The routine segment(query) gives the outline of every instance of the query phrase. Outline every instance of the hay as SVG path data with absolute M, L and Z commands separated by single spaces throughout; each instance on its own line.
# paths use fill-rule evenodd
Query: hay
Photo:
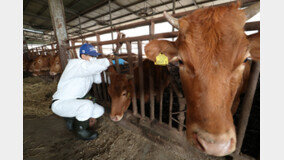
M 57 86 L 57 81 L 53 81 L 49 82 L 39 77 L 28 77 L 23 79 L 23 110 L 24 116 L 28 116 L 26 115 L 39 117 L 48 116 L 52 114 L 52 113 L 51 109 L 49 107 L 51 103 L 52 100 L 52 96 L 56 90 Z

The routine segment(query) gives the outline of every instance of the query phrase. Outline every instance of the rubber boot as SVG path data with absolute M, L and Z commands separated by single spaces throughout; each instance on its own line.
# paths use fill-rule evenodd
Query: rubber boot
M 74 122 L 74 128 L 73 126 L 76 135 L 77 135 L 79 139 L 86 140 L 92 140 L 97 138 L 98 137 L 98 133 L 96 131 L 88 130 L 87 129 L 89 125 L 89 120 L 83 121 L 78 121 L 76 118 Z
M 73 129 L 73 125 L 75 120 L 75 117 L 69 118 L 65 117 L 64 119 L 66 120 L 67 129 L 70 131 L 74 130 Z

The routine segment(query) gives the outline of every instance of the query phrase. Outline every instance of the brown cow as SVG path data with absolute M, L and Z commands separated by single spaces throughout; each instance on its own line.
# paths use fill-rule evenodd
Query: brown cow
M 110 118 L 114 121 L 120 121 L 123 117 L 124 113 L 128 108 L 131 102 L 131 98 L 133 97 L 134 91 L 131 84 L 130 78 L 134 78 L 126 74 L 118 74 L 114 69 L 114 67 L 110 67 L 108 71 L 110 72 L 110 77 L 111 83 L 108 89 L 108 92 L 111 98 L 112 103 L 111 104 L 111 111 Z M 169 74 L 167 68 L 168 67 L 153 65 L 155 64 L 151 61 L 147 59 L 143 61 L 144 87 L 144 98 L 145 102 L 148 102 L 150 97 L 149 98 L 150 93 L 149 86 L 149 76 L 153 76 L 154 91 L 154 95 L 156 95 L 164 91 L 164 89 L 168 86 L 169 82 Z M 139 77 L 138 67 L 135 67 L 134 70 L 135 92 L 138 99 L 140 98 L 139 85 L 139 81 L 141 80 Z M 149 69 L 152 69 L 151 75 L 149 75 Z M 156 96 L 157 99 L 160 96 Z
M 41 55 L 37 57 L 36 57 L 31 64 L 29 68 L 29 71 L 33 73 L 34 77 L 35 76 L 41 75 L 42 72 L 47 71 L 50 69 L 50 62 L 52 61 L 53 57 L 52 55 Z
M 145 52 L 147 57 L 153 61 L 160 52 L 164 53 L 168 57 L 170 61 L 177 59 L 179 63 L 180 77 L 187 104 L 186 124 L 187 128 L 186 132 L 188 141 L 207 154 L 217 156 L 224 156 L 234 152 L 236 145 L 236 133 L 231 110 L 237 91 L 242 85 L 242 80 L 246 64 L 246 59 L 250 57 L 258 57 L 250 54 L 258 53 L 256 51 L 249 53 L 251 46 L 244 32 L 244 27 L 246 19 L 259 12 L 254 10 L 256 13 L 251 13 L 251 6 L 243 10 L 239 10 L 239 3 L 226 6 L 221 6 L 199 9 L 184 17 L 176 19 L 165 13 L 164 14 L 170 23 L 180 30 L 177 40 L 173 42 L 162 40 L 154 40 L 145 46 Z M 258 3 L 252 7 L 257 8 Z
M 50 70 L 49 74 L 53 76 L 58 75 L 56 74 L 62 73 L 61 65 L 60 61 L 60 57 L 58 53 L 52 60 L 50 63 Z

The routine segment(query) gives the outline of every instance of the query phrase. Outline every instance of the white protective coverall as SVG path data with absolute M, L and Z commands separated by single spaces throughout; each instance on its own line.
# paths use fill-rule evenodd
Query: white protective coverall
M 97 84 L 101 83 L 101 78 L 100 73 L 108 68 L 110 64 L 107 58 L 98 59 L 92 57 L 89 61 L 81 59 L 82 58 L 76 59 L 70 59 L 63 73 L 62 74 L 57 87 L 57 90 L 53 96 L 53 100 L 57 100 L 52 104 L 51 108 L 53 112 L 59 116 L 64 117 L 75 117 L 79 121 L 84 121 L 90 118 L 97 118 L 103 115 L 104 111 L 104 108 L 98 104 L 94 103 L 90 100 L 82 99 L 76 99 L 81 98 L 86 95 L 91 88 L 93 83 Z

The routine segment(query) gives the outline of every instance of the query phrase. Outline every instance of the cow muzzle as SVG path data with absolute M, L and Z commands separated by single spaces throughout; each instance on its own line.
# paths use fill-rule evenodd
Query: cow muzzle
M 115 122 L 116 122 L 120 121 L 123 117 L 123 115 L 118 115 L 112 116 L 110 115 L 111 120 Z
M 234 131 L 229 131 L 229 132 L 219 135 L 214 135 L 207 133 L 194 133 L 193 137 L 194 139 L 195 144 L 197 147 L 199 149 L 209 155 L 217 156 L 219 157 L 228 155 L 235 151 L 236 145 L 236 135 Z
M 54 72 L 50 72 L 48 73 L 52 76 L 54 76 L 58 73 Z

